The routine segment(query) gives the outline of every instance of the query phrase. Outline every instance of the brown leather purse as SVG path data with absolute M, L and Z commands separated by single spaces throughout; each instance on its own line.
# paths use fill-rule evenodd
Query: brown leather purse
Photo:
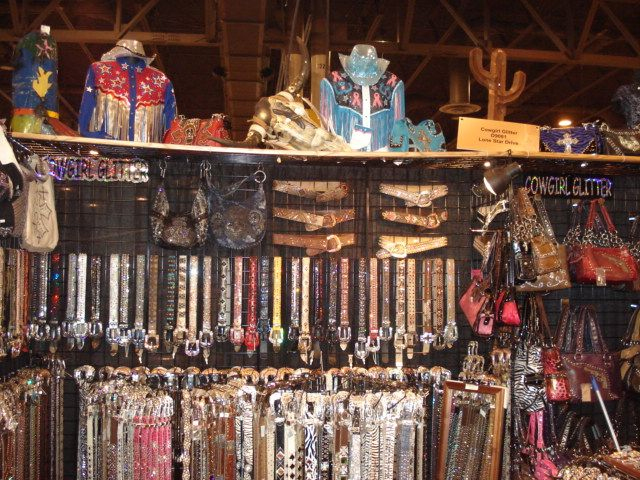
M 174 119 L 164 136 L 163 142 L 174 144 L 204 146 L 223 146 L 213 139 L 218 138 L 228 140 L 230 139 L 228 123 L 227 117 L 221 114 L 214 114 L 208 119 L 197 119 L 199 118 L 188 119 L 181 115 Z
M 566 373 L 569 385 L 571 401 L 575 403 L 595 402 L 597 399 L 591 388 L 591 376 L 595 377 L 600 387 L 603 400 L 616 400 L 620 397 L 622 390 L 619 367 L 620 363 L 620 352 L 609 352 L 602 336 L 601 331 L 596 319 L 595 309 L 591 304 L 572 309 L 570 315 L 562 318 L 556 334 L 555 345 L 561 346 L 561 363 Z M 591 348 L 588 352 L 585 348 L 585 327 L 590 338 Z

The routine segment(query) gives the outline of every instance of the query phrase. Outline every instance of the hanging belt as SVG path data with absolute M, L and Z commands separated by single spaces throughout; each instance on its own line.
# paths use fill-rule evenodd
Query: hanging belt
M 351 397 L 349 404 L 349 408 L 351 415 L 351 423 L 349 443 L 349 480 L 361 480 L 361 474 L 361 405 L 360 407 L 361 397 Z
M 163 341 L 163 347 L 165 352 L 169 353 L 173 351 L 173 336 L 175 328 L 176 310 L 177 273 L 177 256 L 171 254 L 167 260 L 166 279 L 167 277 L 166 290 L 165 313 L 165 319 Z
M 231 273 L 231 259 L 227 258 L 222 258 L 220 261 L 220 288 L 218 304 L 218 312 L 216 336 L 216 342 L 220 343 L 225 342 L 229 339 L 229 333 L 231 321 L 231 286 L 232 282 Z
M 173 347 L 172 356 L 174 359 L 179 347 L 185 345 L 188 333 L 187 326 L 187 301 L 188 293 L 187 289 L 188 273 L 188 259 L 187 255 L 178 255 L 177 289 L 176 327 L 173 333 Z
M 396 314 L 395 321 L 396 331 L 394 339 L 394 344 L 396 359 L 396 368 L 402 368 L 403 364 L 403 350 L 407 347 L 405 334 L 406 330 L 405 321 L 406 323 L 406 281 L 405 277 L 406 271 L 406 260 L 400 258 L 396 263 Z
M 73 337 L 73 330 L 76 317 L 77 285 L 77 254 L 73 253 L 68 255 L 67 268 L 67 302 L 66 306 L 65 319 L 62 324 L 61 331 L 62 336 L 67 339 L 67 347 L 72 350 L 75 345 L 75 340 Z M 117 277 L 115 286 L 119 286 L 119 277 Z M 116 316 L 118 313 L 118 305 L 116 302 Z M 120 336 L 118 332 L 117 339 Z M 114 355 L 113 350 L 111 355 Z M 118 270 L 119 273 L 119 265 Z
M 337 258 L 331 256 L 330 260 L 329 271 L 329 303 L 328 316 L 327 339 L 329 346 L 329 364 L 334 367 L 337 363 L 336 353 L 336 347 L 338 343 L 337 313 L 338 295 L 338 279 L 339 277 L 338 262 Z
M 89 334 L 93 348 L 97 349 L 100 343 L 100 339 L 103 334 L 103 326 L 101 320 L 101 294 L 102 272 L 102 258 L 99 256 L 92 256 L 90 268 L 90 284 L 91 298 L 90 311 Z
M 106 334 L 106 338 L 107 342 L 110 346 L 110 354 L 113 356 L 117 354 L 120 334 L 119 325 L 119 299 L 120 289 L 119 285 L 120 279 L 120 255 L 111 253 L 109 261 L 109 305 L 108 326 Z M 75 265 L 75 258 L 74 254 L 69 254 L 68 261 L 67 279 L 68 283 L 67 294 L 67 312 L 68 310 L 70 301 L 75 302 L 75 295 L 71 290 L 75 291 L 75 281 L 71 280 L 72 275 L 75 276 L 75 267 L 71 267 L 72 257 Z
M 422 315 L 423 334 L 421 336 L 421 340 L 423 344 L 422 351 L 423 355 L 428 354 L 430 350 L 430 345 L 433 341 L 432 316 L 432 283 L 431 260 L 426 258 L 423 262 L 423 286 Z
M 130 266 L 130 254 L 122 254 L 120 257 L 120 290 L 119 323 L 120 335 L 118 341 L 119 346 L 124 348 L 125 356 L 127 358 L 129 348 L 132 338 L 132 333 L 129 322 L 129 305 L 130 283 L 130 274 L 129 270 Z
M 281 308 L 282 294 L 282 257 L 277 256 L 273 258 L 273 295 L 272 318 L 272 326 L 269 335 L 269 340 L 272 344 L 275 352 L 278 353 L 282 345 L 284 338 L 284 332 L 282 326 L 282 312 Z
M 378 353 L 380 349 L 380 341 L 378 329 L 378 259 L 374 257 L 369 259 L 369 335 L 367 341 L 367 349 L 372 355 L 375 366 L 378 364 Z
M 49 322 L 46 337 L 49 344 L 49 348 L 54 354 L 57 349 L 57 344 L 60 338 L 60 324 L 61 302 L 63 287 L 63 256 L 59 253 L 52 253 L 50 258 L 51 266 L 49 287 Z M 0 250 L 1 255 L 0 264 L 0 291 L 4 292 L 4 250 Z M 0 299 L 0 319 L 4 320 L 4 297 Z M 92 262 L 92 276 L 94 266 Z M 93 304 L 92 306 L 92 320 L 93 318 Z M 0 326 L 5 322 L 0 321 Z M 4 351 L 3 347 L 0 352 Z M 92 302 L 94 301 L 92 296 Z
M 184 348 L 185 354 L 190 357 L 194 357 L 200 354 L 200 344 L 198 338 L 197 328 L 198 316 L 198 294 L 199 272 L 199 258 L 192 255 L 189 259 L 189 292 L 188 315 L 187 337 L 185 341 Z
M 158 303 L 158 285 L 159 263 L 159 259 L 158 255 L 151 255 L 149 263 L 149 281 L 148 300 L 147 331 L 145 338 L 144 349 L 151 353 L 155 353 L 159 349 L 160 340 L 157 331 Z
M 338 338 L 342 351 L 346 350 L 351 340 L 351 331 L 349 313 L 349 258 L 340 258 L 340 325 L 338 329 Z
M 247 325 L 244 338 L 244 344 L 247 348 L 247 352 L 250 358 L 254 354 L 260 343 L 260 339 L 257 332 L 257 318 L 258 264 L 258 258 L 252 255 L 249 259 L 249 281 L 248 298 L 247 321 Z
M 146 284 L 146 256 L 141 254 L 136 256 L 135 301 L 135 309 L 134 328 L 132 336 L 132 340 L 136 354 L 141 364 L 142 362 L 142 356 L 144 349 L 144 345 L 146 333 L 144 326 L 144 314 L 146 291 L 145 293 Z
M 35 265 L 37 272 L 37 276 L 34 280 L 34 286 L 36 286 L 36 295 L 33 297 L 36 302 L 35 318 L 37 322 L 36 324 L 36 340 L 46 340 L 47 301 L 48 279 L 48 258 L 47 254 L 41 254 L 36 256 L 35 257 Z
M 448 187 L 445 185 L 434 185 L 429 189 L 417 192 L 411 192 L 406 188 L 397 185 L 381 183 L 379 189 L 381 193 L 395 197 L 405 201 L 406 206 L 412 207 L 415 206 L 422 208 L 430 206 L 433 200 L 447 195 L 448 191 Z
M 260 337 L 260 360 L 267 362 L 268 347 L 270 330 L 269 321 L 269 280 L 270 276 L 269 267 L 269 257 L 263 255 L 260 260 L 260 275 L 259 298 L 259 315 L 257 331 Z
M 416 263 L 415 259 L 407 259 L 407 279 L 406 281 L 407 291 L 406 295 L 407 299 L 407 332 L 405 335 L 405 340 L 408 359 L 412 359 L 414 354 L 414 348 L 416 341 Z
M 354 348 L 354 355 L 365 365 L 369 351 L 367 347 L 367 333 L 366 329 L 367 321 L 367 270 L 367 258 L 360 258 L 358 262 L 358 328 L 356 337 L 357 339 Z
M 314 321 L 311 333 L 311 339 L 313 343 L 313 349 L 311 363 L 314 357 L 320 359 L 322 355 L 321 350 L 321 343 L 325 341 L 325 329 L 323 324 L 324 320 L 324 278 L 323 259 L 318 258 L 313 260 L 313 277 L 314 299 Z
M 456 279 L 455 260 L 450 258 L 446 260 L 446 291 L 447 296 L 446 300 L 447 306 L 447 319 L 444 331 L 444 340 L 448 348 L 452 348 L 458 337 L 458 331 L 456 323 Z
M 383 259 L 382 262 L 383 267 L 382 288 L 382 311 L 381 326 L 379 330 L 379 337 L 381 342 L 383 342 L 381 348 L 382 356 L 382 360 L 385 364 L 389 362 L 388 351 L 388 342 L 393 339 L 393 331 L 391 326 L 390 309 L 391 274 L 391 268 L 390 259 Z
M 299 335 L 300 317 L 300 282 L 301 278 L 300 259 L 301 258 L 295 257 L 291 259 L 291 295 L 290 299 L 291 305 L 291 315 L 290 326 L 288 334 L 288 338 L 293 346 L 297 347 L 297 343 Z
M 208 366 L 209 361 L 210 351 L 214 344 L 214 336 L 211 328 L 212 316 L 212 256 L 205 256 L 203 259 L 203 285 L 202 316 L 202 328 L 199 334 L 199 341 L 205 362 Z
M 230 332 L 230 341 L 234 346 L 234 351 L 239 352 L 244 341 L 244 331 L 242 327 L 242 307 L 243 285 L 243 258 L 239 256 L 234 258 L 234 280 L 233 303 L 233 323 Z
M 300 335 L 298 341 L 298 350 L 301 358 L 306 364 L 310 363 L 311 342 L 309 318 L 310 314 L 310 257 L 302 257 L 301 306 L 300 329 Z
M 87 273 L 88 259 L 86 253 L 79 253 L 77 260 L 78 265 L 77 286 L 76 315 L 76 321 L 73 327 L 74 335 L 76 346 L 80 351 L 83 347 L 86 339 L 89 333 L 89 328 L 86 322 Z
M 4 298 L 6 294 L 6 289 L 5 250 L 4 248 L 0 247 L 0 359 L 6 357 L 8 345 L 5 341 L 8 340 L 8 324 L 6 329 L 5 327 L 5 303 Z M 53 302 L 53 292 L 54 286 L 52 277 L 52 304 Z M 54 314 L 53 316 L 52 306 L 50 310 L 52 313 L 51 318 L 51 322 L 53 322 Z M 52 276 L 54 271 L 54 262 L 52 259 Z M 52 254 L 57 256 L 57 262 L 59 262 L 60 254 Z M 58 312 L 56 308 L 56 316 Z M 47 339 L 51 342 L 51 338 Z M 56 319 L 56 325 L 57 323 L 57 317 Z M 59 299 L 59 291 L 58 296 Z
M 445 348 L 446 344 L 444 337 L 444 268 L 442 258 L 437 258 L 433 260 L 433 269 L 432 267 L 433 276 L 432 287 L 433 285 L 432 294 L 433 302 L 435 306 L 433 314 L 434 322 L 434 335 L 433 347 L 437 350 L 441 350 Z

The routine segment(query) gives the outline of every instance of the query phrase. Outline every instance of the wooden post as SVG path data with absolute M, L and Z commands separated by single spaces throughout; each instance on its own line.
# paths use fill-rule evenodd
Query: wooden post
M 512 85 L 508 91 L 506 88 L 506 77 L 507 55 L 502 49 L 494 49 L 491 54 L 490 69 L 486 70 L 483 65 L 483 53 L 481 48 L 475 48 L 470 51 L 469 58 L 469 62 L 470 70 L 476 80 L 488 90 L 488 106 L 487 119 L 496 120 L 504 120 L 507 104 L 514 101 L 520 96 L 524 89 L 526 81 L 526 74 L 521 71 L 515 72 Z

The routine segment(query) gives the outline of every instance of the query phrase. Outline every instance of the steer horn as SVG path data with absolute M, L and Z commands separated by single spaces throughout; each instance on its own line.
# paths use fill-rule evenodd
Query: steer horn
M 307 48 L 301 37 L 296 37 L 300 51 L 303 57 L 303 61 L 302 68 L 299 74 L 291 82 L 284 90 L 292 95 L 297 95 L 302 89 L 308 78 L 310 71 L 310 62 L 309 53 Z

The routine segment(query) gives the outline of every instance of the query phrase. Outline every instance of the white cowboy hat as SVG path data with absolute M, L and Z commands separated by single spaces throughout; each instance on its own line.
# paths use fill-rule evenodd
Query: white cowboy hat
M 140 41 L 131 39 L 121 39 L 115 44 L 117 45 L 101 56 L 101 61 L 110 61 L 118 59 L 116 58 L 129 57 L 135 57 L 144 59 L 147 65 L 151 64 L 155 58 L 155 55 L 151 57 L 146 56 L 143 45 Z

